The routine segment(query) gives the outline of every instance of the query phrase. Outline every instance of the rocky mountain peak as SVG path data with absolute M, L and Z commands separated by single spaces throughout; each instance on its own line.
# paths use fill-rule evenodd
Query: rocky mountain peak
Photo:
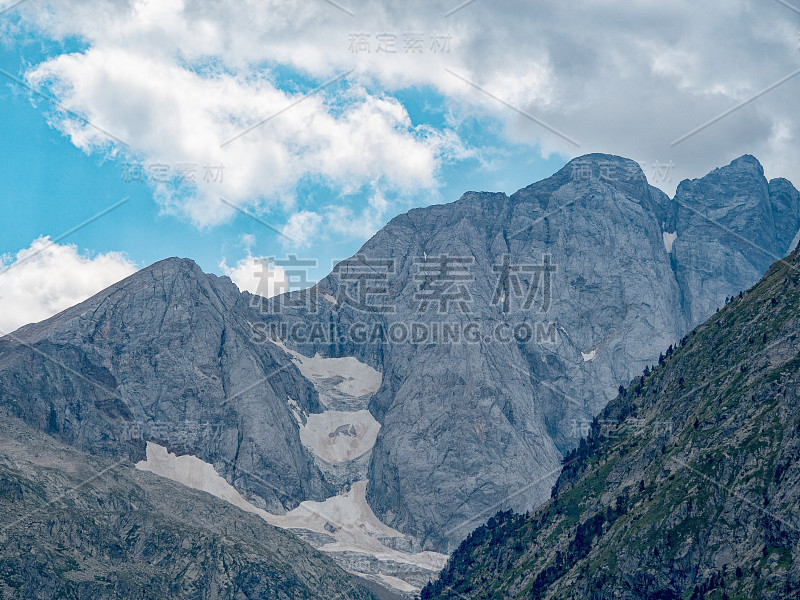
M 617 156 L 597 153 L 580 156 L 572 160 L 556 173 L 550 177 L 521 189 L 512 195 L 511 199 L 514 204 L 529 203 L 544 210 L 549 210 L 560 206 L 553 201 L 568 196 L 573 200 L 581 196 L 601 196 L 613 200 L 614 196 L 607 193 L 613 189 L 637 202 L 642 201 L 649 203 L 652 188 L 648 185 L 646 177 L 639 164 L 632 160 Z
M 764 175 L 764 171 L 763 167 L 756 157 L 749 154 L 745 154 L 734 160 L 726 167 L 723 168 L 743 170 L 749 170 L 754 169 L 762 176 Z
M 677 196 L 700 200 L 708 200 L 724 206 L 726 202 L 730 204 L 729 197 L 722 193 L 712 194 L 697 193 L 698 187 L 705 188 L 716 188 L 717 192 L 721 186 L 731 190 L 736 189 L 738 195 L 755 192 L 760 194 L 769 187 L 765 177 L 763 167 L 755 157 L 746 154 L 734 160 L 727 165 L 715 169 L 701 178 L 683 180 L 678 187 Z
M 631 159 L 615 155 L 599 153 L 591 153 L 574 158 L 569 162 L 558 172 L 574 173 L 575 169 L 589 168 L 597 179 L 605 179 L 632 182 L 647 179 L 640 165 Z

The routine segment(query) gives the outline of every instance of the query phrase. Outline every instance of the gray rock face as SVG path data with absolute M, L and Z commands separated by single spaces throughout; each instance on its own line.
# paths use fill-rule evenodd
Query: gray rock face
M 636 162 L 614 156 L 590 155 L 573 160 L 559 172 L 512 195 L 469 192 L 455 203 L 413 210 L 396 218 L 312 290 L 268 300 L 237 292 L 231 282 L 202 274 L 191 262 L 172 260 L 156 264 L 81 305 L 0 341 L 0 402 L 31 423 L 91 451 L 141 458 L 144 438 L 207 461 L 255 503 L 276 511 L 306 499 L 323 499 L 367 472 L 369 505 L 385 523 L 417 538 L 424 549 L 448 550 L 499 509 L 525 510 L 545 500 L 560 470 L 561 454 L 575 445 L 594 416 L 638 373 L 733 294 L 755 283 L 776 256 L 785 252 L 800 227 L 800 196 L 787 180 L 766 181 L 756 159 L 744 157 L 702 179 L 682 183 L 674 200 L 649 185 Z M 299 441 L 298 425 L 286 400 L 291 397 L 306 414 L 322 411 L 317 392 L 264 332 L 271 328 L 290 347 L 307 356 L 354 357 L 382 372 L 381 388 L 369 400 L 369 410 L 381 426 L 374 449 L 357 460 L 320 469 Z M 129 424 L 141 423 L 143 435 L 124 441 Z M 58 366 L 44 356 L 58 356 Z
M 689 325 L 697 325 L 718 308 L 722 299 L 752 286 L 771 264 L 788 253 L 790 244 L 798 230 L 800 201 L 797 190 L 786 180 L 778 179 L 767 183 L 762 167 L 755 158 L 746 155 L 700 179 L 682 182 L 678 188 L 669 219 L 674 225 L 677 236 L 673 249 L 678 279 L 681 286 L 683 307 Z
M 231 280 L 205 275 L 192 261 L 171 259 L 153 265 L 79 305 L 41 323 L 22 328 L 12 336 L 0 340 L 0 402 L 24 420 L 82 450 L 139 460 L 144 459 L 145 441 L 154 441 L 180 454 L 190 453 L 209 463 L 257 505 L 279 513 L 305 499 L 323 499 L 334 492 L 317 471 L 299 439 L 297 422 L 286 404 L 290 395 L 309 413 L 320 411 L 317 395 L 280 348 L 252 343 L 245 304 Z
M 351 259 L 341 265 L 304 299 L 311 304 L 303 310 L 286 305 L 304 302 L 302 293 L 264 303 L 268 322 L 333 325 L 338 335 L 301 336 L 288 340 L 306 355 L 356 356 L 384 373 L 383 384 L 369 407 L 382 426 L 369 466 L 368 501 L 384 522 L 422 540 L 425 547 L 447 550 L 498 509 L 525 510 L 547 498 L 559 469 L 560 454 L 575 445 L 590 421 L 626 383 L 732 295 L 754 284 L 773 260 L 770 256 L 785 251 L 800 226 L 798 192 L 785 180 L 766 181 L 756 160 L 746 156 L 700 180 L 682 183 L 674 200 L 649 185 L 637 163 L 613 156 L 591 155 L 574 160 L 558 173 L 515 194 L 467 193 L 454 204 L 413 210 L 392 220 Z M 425 272 L 443 256 L 453 257 L 470 266 L 464 293 L 456 279 L 448 289 L 452 299 L 441 313 L 435 301 L 419 312 L 426 293 Z M 374 295 L 372 305 L 390 304 L 390 312 L 359 311 L 354 281 L 376 285 L 376 273 L 388 263 L 391 271 L 381 282 L 387 293 Z M 479 339 L 452 343 L 431 340 L 436 324 L 474 325 Z M 391 341 L 392 327 L 400 323 L 430 333 L 421 343 Z M 499 341 L 494 334 L 498 323 L 531 332 L 531 339 Z M 386 332 L 385 340 L 361 340 L 351 332 L 375 331 L 376 325 Z M 550 291 L 545 291 L 544 265 L 552 265 Z M 502 280 L 504 260 L 512 273 Z M 524 306 L 532 289 L 534 303 Z
M 800 219 L 798 212 L 800 205 L 800 193 L 787 179 L 777 178 L 769 182 L 770 203 L 773 210 L 773 218 L 776 230 L 776 241 L 779 256 L 783 256 L 795 249 L 798 231 L 793 231 L 795 225 Z M 789 247 L 781 247 L 780 244 L 786 240 L 792 238 L 794 243 Z
M 646 377 L 640 378 L 605 408 L 590 436 L 569 456 L 549 502 L 526 515 L 498 514 L 472 533 L 454 554 L 438 581 L 420 593 L 425 600 L 463 600 L 496 597 L 531 600 L 587 598 L 606 600 L 725 598 L 780 600 L 800 597 L 800 383 L 800 252 L 776 262 L 757 285 L 732 301 L 685 337 L 679 347 Z

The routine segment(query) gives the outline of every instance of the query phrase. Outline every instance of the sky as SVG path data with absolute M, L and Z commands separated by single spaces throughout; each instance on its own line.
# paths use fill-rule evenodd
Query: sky
M 207 0 L 0 0 L 0 333 L 52 315 L 149 264 L 171 256 L 191 257 L 207 272 L 230 276 L 240 288 L 256 291 L 256 258 L 311 260 L 309 282 L 324 277 L 336 261 L 348 257 L 388 221 L 412 208 L 453 201 L 469 190 L 514 192 L 555 172 L 572 158 L 593 151 L 637 159 L 651 183 L 671 194 L 682 179 L 699 177 L 745 153 L 756 155 L 768 175 L 800 182 L 800 3 L 796 0 L 709 0 L 705 2 L 633 0 L 516 1 L 446 0 L 371 3 L 357 0 L 211 2 Z

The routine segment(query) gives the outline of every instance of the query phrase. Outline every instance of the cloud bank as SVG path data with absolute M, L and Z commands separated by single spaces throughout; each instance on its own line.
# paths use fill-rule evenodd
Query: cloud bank
M 441 1 L 374 4 L 359 0 L 341 1 L 344 10 L 321 0 L 301 3 L 278 0 L 220 3 L 203 0 L 121 0 L 115 2 L 27 2 L 18 9 L 25 24 L 55 39 L 80 38 L 86 48 L 33 65 L 25 76 L 34 87 L 49 90 L 68 109 L 86 116 L 97 129 L 64 113 L 54 112 L 53 121 L 85 152 L 109 153 L 158 164 L 224 165 L 224 180 L 197 177 L 198 181 L 151 181 L 165 210 L 188 217 L 199 226 L 211 226 L 231 217 L 234 211 L 218 199 L 264 211 L 277 206 L 290 213 L 284 231 L 297 232 L 316 215 L 351 231 L 373 228 L 374 214 L 347 205 L 347 194 L 421 193 L 436 188 L 441 164 L 472 155 L 461 134 L 465 122 L 500 131 L 508 144 L 527 144 L 544 155 L 555 153 L 569 157 L 598 150 L 640 160 L 652 182 L 670 193 L 683 177 L 698 176 L 746 152 L 759 156 L 769 175 L 800 179 L 797 98 L 800 75 L 799 13 L 771 0 L 710 0 L 701 4 L 689 1 L 615 0 L 534 3 L 512 0 L 499 4 L 478 0 L 453 12 L 462 3 Z M 446 123 L 435 127 L 412 123 L 398 92 L 405 90 L 442 99 Z M 305 207 L 298 187 L 306 180 L 323 182 L 341 193 L 337 211 Z M 736 111 L 676 144 L 689 132 L 742 104 Z M 309 96 L 304 94 L 343 74 L 348 75 Z M 126 148 L 99 129 L 126 141 Z
M 122 254 L 114 252 L 92 256 L 81 254 L 76 246 L 53 244 L 48 237 L 40 237 L 27 248 L 20 251 L 12 257 L 0 257 L 0 335 L 12 332 L 23 325 L 48 318 L 69 307 L 79 303 L 136 271 L 136 266 Z

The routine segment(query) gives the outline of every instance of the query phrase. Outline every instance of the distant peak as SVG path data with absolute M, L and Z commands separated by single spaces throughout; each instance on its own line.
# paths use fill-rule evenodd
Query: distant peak
M 193 260 L 186 258 L 171 257 L 169 258 L 163 259 L 145 268 L 144 271 L 156 271 L 169 273 L 186 272 L 203 272 L 200 268 Z
M 576 157 L 567 163 L 569 164 L 577 162 L 584 163 L 592 162 L 593 163 L 604 163 L 608 162 L 619 163 L 632 163 L 637 164 L 631 159 L 630 159 L 616 155 L 601 153 L 590 153 Z
M 756 169 L 762 177 L 764 174 L 764 169 L 760 162 L 753 156 L 749 154 L 746 154 L 734 160 L 725 168 L 744 169 Z
M 167 281 L 188 280 L 203 281 L 210 278 L 193 260 L 186 258 L 170 257 L 156 262 L 146 267 L 135 273 L 121 283 L 125 283 L 129 281 L 146 281 L 153 279 Z
M 631 182 L 646 180 L 645 175 L 640 165 L 634 160 L 614 155 L 598 153 L 591 153 L 576 158 L 568 162 L 561 172 L 574 180 L 587 179 L 591 178 L 601 180 Z
M 676 194 L 680 196 L 688 193 L 698 185 L 717 184 L 742 185 L 741 181 L 742 175 L 753 183 L 762 180 L 767 185 L 763 167 L 755 157 L 749 154 L 745 154 L 735 159 L 725 166 L 719 167 L 699 178 L 682 180 L 679 185 Z

